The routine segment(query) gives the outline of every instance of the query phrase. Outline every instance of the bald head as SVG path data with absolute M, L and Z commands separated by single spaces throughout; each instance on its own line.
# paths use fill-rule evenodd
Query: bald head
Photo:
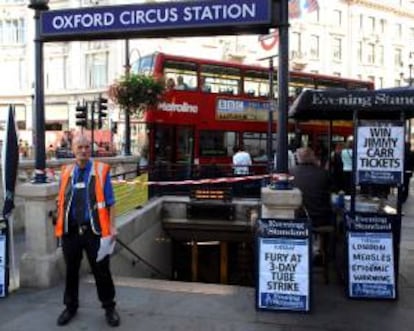
M 301 147 L 303 148 L 298 148 L 296 151 L 297 160 L 299 164 L 317 164 L 317 160 L 314 152 L 311 148 L 307 147 Z
M 84 167 L 88 161 L 91 155 L 91 143 L 89 139 L 86 135 L 81 134 L 77 134 L 74 138 L 72 142 L 72 150 L 75 157 L 76 161 L 80 167 Z
M 90 141 L 88 137 L 85 135 L 81 133 L 74 135 L 73 142 L 72 140 L 73 145 L 81 143 L 82 144 L 89 144 L 90 146 Z

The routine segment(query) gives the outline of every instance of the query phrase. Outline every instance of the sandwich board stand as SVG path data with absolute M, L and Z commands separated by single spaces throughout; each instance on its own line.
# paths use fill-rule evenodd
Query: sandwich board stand
M 8 262 L 8 233 L 7 220 L 1 218 L 0 221 L 0 298 L 8 297 L 9 268 L 8 267 L 9 260 Z
M 400 244 L 402 210 L 401 196 L 404 179 L 405 136 L 406 138 L 405 124 L 406 120 L 414 117 L 414 89 L 411 86 L 376 90 L 304 90 L 295 100 L 289 110 L 289 116 L 299 121 L 324 120 L 334 121 L 339 120 L 353 121 L 354 125 L 353 166 L 350 205 L 344 208 L 346 294 L 349 298 L 362 299 L 385 299 L 394 300 L 398 299 L 399 248 Z M 396 201 L 392 201 L 385 196 L 378 196 L 378 192 L 393 188 L 398 190 Z
M 259 219 L 256 235 L 257 250 L 256 309 L 263 310 L 309 312 L 311 308 L 310 275 L 310 258 L 311 250 L 310 221 L 306 219 Z
M 353 149 L 355 156 L 353 160 L 354 169 L 353 174 L 354 182 L 349 211 L 345 211 L 345 220 L 347 272 L 347 294 L 350 298 L 371 299 L 388 299 L 395 300 L 398 296 L 398 273 L 399 247 L 401 228 L 401 204 L 400 200 L 404 171 L 405 126 L 404 121 L 388 120 L 357 120 L 355 131 L 356 142 Z M 386 198 L 374 195 L 384 190 L 384 186 L 387 189 L 394 187 L 398 189 L 396 209 L 389 206 Z M 355 184 L 368 189 L 368 195 L 357 200 Z M 374 185 L 374 189 L 369 190 Z
M 10 270 L 12 270 L 13 280 L 15 286 L 15 277 L 13 235 L 13 225 L 12 212 L 14 208 L 14 196 L 19 158 L 18 145 L 18 141 L 15 118 L 15 107 L 10 104 L 8 111 L 7 118 L 7 122 L 4 133 L 1 163 L 2 175 L 2 182 L 4 202 L 0 219 L 0 297 L 7 297 L 9 290 Z

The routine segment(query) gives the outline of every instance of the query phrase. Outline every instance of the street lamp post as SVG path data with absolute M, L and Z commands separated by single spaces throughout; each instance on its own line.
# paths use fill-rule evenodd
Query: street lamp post
M 267 147 L 268 167 L 268 171 L 270 172 L 272 168 L 273 154 L 273 145 L 272 147 L 273 139 L 273 132 L 272 128 L 273 124 L 273 113 L 274 95 L 273 91 L 274 87 L 274 66 L 273 57 L 270 57 L 269 60 L 269 97 L 270 105 L 269 103 L 268 122 L 268 126 L 267 135 L 268 133 L 267 142 Z
M 35 172 L 34 183 L 38 184 L 46 182 L 46 175 L 45 171 L 46 165 L 45 140 L 45 124 L 44 101 L 44 79 L 43 56 L 43 42 L 40 37 L 40 32 L 41 28 L 40 21 L 40 17 L 41 11 L 49 9 L 48 4 L 49 0 L 30 0 L 30 3 L 28 7 L 34 10 L 35 32 L 34 42 L 35 50 L 35 83 L 34 106 L 34 110 L 33 114 L 36 119 L 35 127 L 36 129 L 35 154 Z
M 288 53 L 289 47 L 289 25 L 288 4 L 288 0 L 282 0 L 281 2 L 279 34 L 280 38 L 279 45 L 278 81 L 278 95 L 279 99 L 278 116 L 278 134 L 277 138 L 278 146 L 277 150 L 276 169 L 277 173 L 288 173 L 288 154 L 287 127 L 288 123 L 287 119 L 288 105 L 288 96 L 289 66 L 289 57 Z
M 266 153 L 268 162 L 268 168 L 269 174 L 273 168 L 273 132 L 272 128 L 273 124 L 273 111 L 275 110 L 274 89 L 274 58 L 279 55 L 273 55 L 271 56 L 259 59 L 259 61 L 265 60 L 269 60 L 268 78 L 269 80 L 269 104 L 268 119 L 267 142 L 267 149 Z
M 408 81 L 408 85 L 410 88 L 413 84 L 413 71 L 412 73 L 413 67 L 413 60 L 414 52 L 410 51 L 408 54 L 408 68 L 409 70 L 408 75 L 409 73 Z
M 131 155 L 131 138 L 130 117 L 130 111 L 129 107 L 125 107 L 125 140 L 124 151 L 124 155 Z M 129 44 L 129 39 L 125 39 L 125 76 L 128 76 L 130 72 L 130 65 Z

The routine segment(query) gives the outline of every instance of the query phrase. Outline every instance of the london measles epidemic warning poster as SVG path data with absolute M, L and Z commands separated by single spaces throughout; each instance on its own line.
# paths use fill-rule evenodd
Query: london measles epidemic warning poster
M 396 295 L 396 287 L 394 274 L 394 262 L 392 233 L 380 232 L 367 233 L 361 232 L 350 232 L 348 235 L 349 245 L 348 249 L 349 269 L 349 297 L 395 299 Z
M 364 183 L 389 184 L 399 184 L 403 182 L 404 160 L 404 142 L 405 132 L 403 123 L 399 121 L 380 122 L 376 121 L 361 121 L 357 130 L 357 184 Z

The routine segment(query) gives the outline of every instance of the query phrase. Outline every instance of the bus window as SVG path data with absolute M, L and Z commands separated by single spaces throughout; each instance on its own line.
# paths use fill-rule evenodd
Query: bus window
M 246 71 L 244 81 L 244 93 L 250 96 L 259 97 L 269 97 L 269 80 L 268 75 L 264 72 L 250 70 Z
M 258 157 L 264 152 L 262 151 L 267 151 L 267 133 L 253 132 L 243 132 L 243 144 L 246 150 L 249 152 L 253 159 Z M 277 135 L 275 132 L 272 136 L 273 139 L 272 144 L 273 150 L 275 150 L 277 145 L 276 146 L 277 140 Z
M 212 93 L 212 82 L 215 80 L 213 79 L 215 78 L 204 75 L 202 75 L 201 77 L 200 84 L 200 88 L 202 92 Z
M 315 82 L 315 88 L 320 89 L 344 89 L 342 90 L 348 89 L 348 82 L 342 80 L 326 79 L 322 78 Z
M 200 151 L 199 155 L 203 157 L 228 157 L 232 156 L 233 152 L 233 147 L 237 145 L 238 138 L 236 132 L 224 131 L 215 131 L 204 130 L 200 132 L 200 143 L 199 145 Z
M 148 75 L 153 73 L 154 69 L 154 62 L 155 64 L 154 54 L 142 57 L 137 61 L 132 64 L 131 68 L 131 72 L 138 74 L 144 74 Z
M 184 62 L 169 60 L 164 63 L 164 76 L 167 81 L 172 79 L 175 83 L 175 88 L 183 90 L 195 90 L 197 86 L 197 64 L 189 62 Z
M 262 150 L 266 150 L 267 140 L 267 134 L 265 133 L 251 132 L 244 132 L 243 135 L 243 146 L 245 147 L 246 151 L 248 151 L 252 158 L 254 159 L 260 155 Z
M 209 81 L 210 91 L 214 93 L 224 93 L 229 94 L 238 95 L 242 92 L 240 86 L 241 78 L 240 69 L 231 67 L 221 66 L 215 65 L 205 64 L 201 66 L 201 76 L 206 78 Z
M 296 99 L 304 89 L 303 87 L 295 86 L 289 86 L 288 89 L 289 93 L 288 91 L 289 99 L 292 101 Z
M 177 163 L 192 163 L 193 141 L 193 129 L 189 127 L 180 126 L 176 128 L 177 136 L 176 159 Z
M 308 89 L 315 89 L 316 87 L 314 79 L 311 77 L 299 77 L 296 75 L 292 75 L 289 84 L 289 91 L 288 89 L 289 99 L 292 101 L 297 98 L 302 91 Z
M 310 135 L 308 134 L 303 134 L 302 132 L 300 139 L 301 137 L 300 146 L 307 147 L 313 147 L 311 146 L 311 142 Z
M 162 162 L 166 163 L 175 162 L 173 155 L 174 137 L 173 128 L 169 126 L 158 126 L 155 130 L 155 140 L 154 142 L 155 162 Z

